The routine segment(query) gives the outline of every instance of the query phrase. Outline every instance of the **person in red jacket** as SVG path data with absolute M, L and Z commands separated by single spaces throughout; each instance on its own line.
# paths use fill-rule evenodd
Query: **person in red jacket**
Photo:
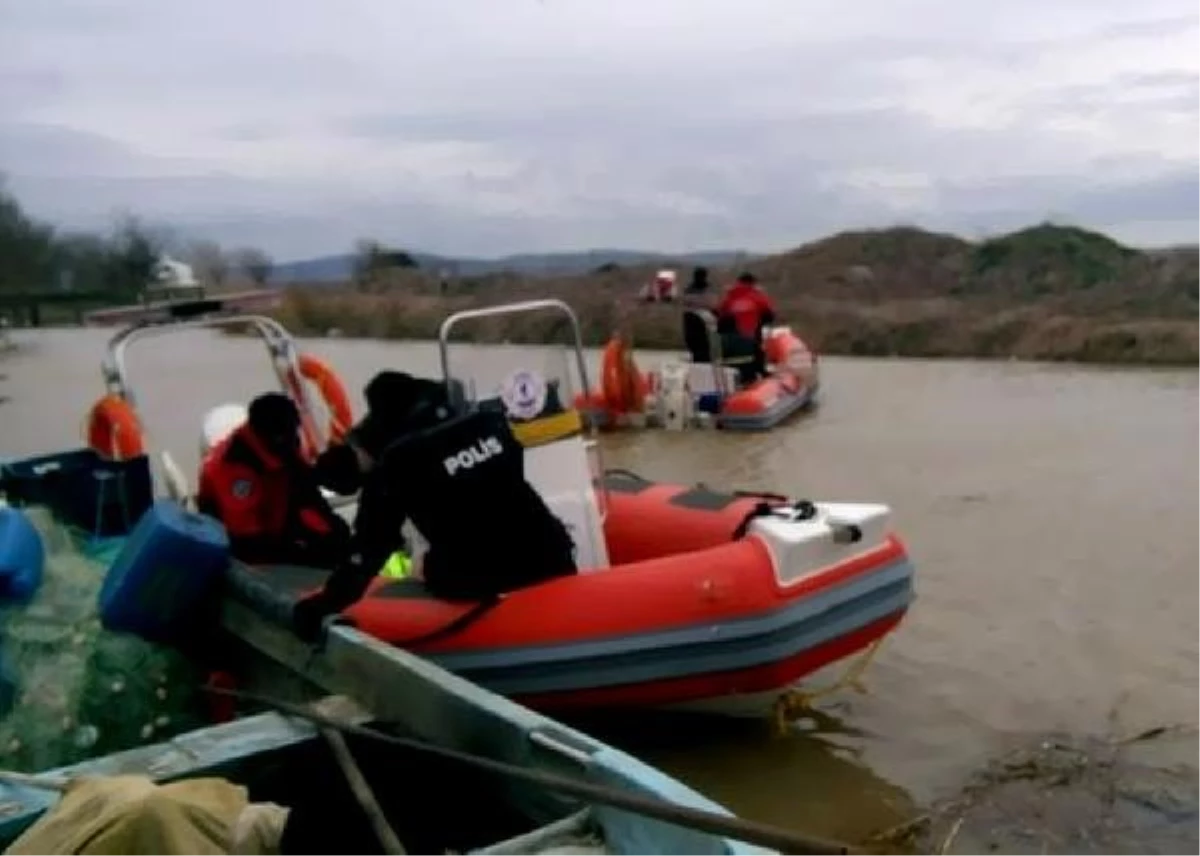
M 765 374 L 765 356 L 762 345 L 763 328 L 775 321 L 776 315 L 773 301 L 758 284 L 755 275 L 743 272 L 725 292 L 716 309 L 718 329 L 724 341 L 723 351 L 730 357 L 752 352 L 755 359 L 749 371 L 743 373 L 743 382 Z
M 255 398 L 248 407 L 247 421 L 211 450 L 202 465 L 197 501 L 198 510 L 221 521 L 227 530 L 233 557 L 250 564 L 293 564 L 332 569 L 344 561 L 350 549 L 350 529 L 323 497 L 311 466 L 301 458 L 300 417 L 294 401 L 282 393 L 268 393 Z

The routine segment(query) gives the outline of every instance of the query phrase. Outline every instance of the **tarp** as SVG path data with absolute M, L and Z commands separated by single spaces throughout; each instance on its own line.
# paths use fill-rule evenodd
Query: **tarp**
M 59 802 L 4 851 L 11 854 L 276 854 L 289 810 L 271 803 L 249 803 L 246 789 L 218 778 L 200 778 L 159 785 L 142 776 L 80 778 L 70 785 Z

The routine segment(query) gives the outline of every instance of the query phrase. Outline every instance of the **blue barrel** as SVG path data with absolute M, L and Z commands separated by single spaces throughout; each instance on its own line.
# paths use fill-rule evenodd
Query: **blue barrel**
M 45 561 L 45 550 L 40 534 L 24 512 L 19 509 L 10 507 L 0 507 L 0 600 L 28 600 L 37 590 L 43 580 Z
M 182 642 L 196 629 L 198 621 L 211 615 L 209 609 L 230 559 L 228 538 L 222 525 L 210 517 L 189 512 L 174 501 L 160 498 L 141 518 L 106 575 L 99 597 L 100 614 L 103 625 L 108 629 L 132 633 L 150 641 L 171 643 Z

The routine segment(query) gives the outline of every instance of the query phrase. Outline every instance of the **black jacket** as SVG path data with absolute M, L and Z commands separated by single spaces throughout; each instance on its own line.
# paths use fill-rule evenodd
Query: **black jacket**
M 433 594 L 450 599 L 481 599 L 575 571 L 574 546 L 568 531 L 524 477 L 524 450 L 513 435 L 504 414 L 476 410 L 414 432 L 388 447 L 364 482 L 354 529 L 358 584 L 331 582 L 331 588 L 347 586 L 341 597 L 360 597 L 369 579 L 402 543 L 400 528 L 410 519 L 430 545 L 424 561 L 425 584 Z

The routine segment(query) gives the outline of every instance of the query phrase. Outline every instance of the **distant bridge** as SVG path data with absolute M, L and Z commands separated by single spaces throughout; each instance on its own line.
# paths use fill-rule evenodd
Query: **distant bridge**
M 111 326 L 125 324 L 145 318 L 180 301 L 162 300 L 151 302 L 130 304 L 91 311 L 83 315 L 83 323 L 88 326 Z M 277 307 L 282 300 L 283 294 L 280 290 L 260 289 L 242 292 L 210 295 L 212 301 L 220 301 L 238 310 L 252 313 L 266 311 Z
M 179 294 L 170 289 L 155 289 L 142 297 L 162 295 L 166 300 L 129 303 L 130 294 L 105 291 L 46 291 L 0 292 L 0 318 L 8 318 L 12 326 L 40 327 L 43 323 L 43 315 L 54 309 L 54 322 L 102 326 L 125 323 L 148 310 L 160 308 L 178 296 L 197 297 L 196 289 L 179 289 Z M 239 306 L 251 311 L 268 310 L 277 306 L 282 296 L 281 292 L 264 289 L 225 295 L 213 295 L 214 299 L 237 298 Z

